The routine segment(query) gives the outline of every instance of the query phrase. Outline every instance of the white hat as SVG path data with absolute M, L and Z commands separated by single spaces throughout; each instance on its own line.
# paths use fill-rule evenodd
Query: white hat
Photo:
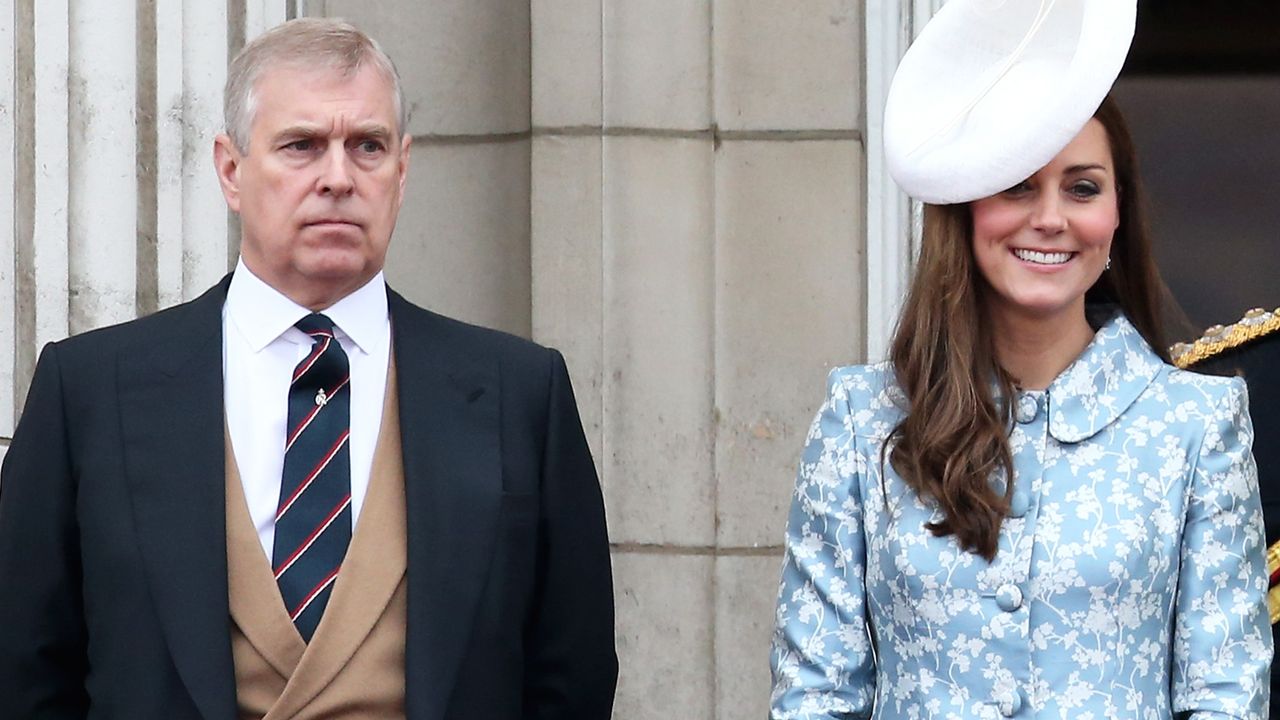
M 938 204 L 966 202 L 998 193 L 1028 178 L 1051 161 L 1080 132 L 1106 96 L 1123 66 L 1134 32 L 1137 0 L 948 0 L 911 46 L 897 69 L 887 97 L 884 120 L 884 146 L 889 172 L 903 190 L 920 201 Z

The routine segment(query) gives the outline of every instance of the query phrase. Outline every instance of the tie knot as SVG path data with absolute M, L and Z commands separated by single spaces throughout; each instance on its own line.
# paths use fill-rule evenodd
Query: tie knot
M 334 337 L 334 323 L 325 315 L 318 313 L 311 313 L 295 323 L 295 327 L 314 338 L 318 335 L 329 337 Z

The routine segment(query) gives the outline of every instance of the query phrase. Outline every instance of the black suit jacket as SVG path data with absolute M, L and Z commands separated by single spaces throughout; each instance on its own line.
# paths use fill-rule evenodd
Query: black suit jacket
M 141 319 L 48 345 L 41 355 L 23 414 L 0 474 L 0 718 L 232 719 L 236 713 L 227 584 L 221 312 L 230 278 L 192 302 Z M 408 519 L 407 715 L 414 720 L 551 719 L 607 720 L 616 680 L 611 579 L 602 498 L 560 354 L 512 336 L 453 321 L 414 306 L 388 289 L 398 387 Z

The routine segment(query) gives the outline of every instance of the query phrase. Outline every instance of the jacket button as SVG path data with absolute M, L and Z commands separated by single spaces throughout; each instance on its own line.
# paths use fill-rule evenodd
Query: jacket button
M 1023 703 L 1021 695 L 1017 690 L 1010 690 L 1002 694 L 997 701 L 998 708 L 1004 717 L 1013 717 L 1021 710 Z
M 1019 490 L 1015 490 L 1010 497 L 1010 503 L 1009 516 L 1015 518 L 1021 518 L 1025 516 L 1029 510 L 1030 502 L 1029 495 L 1025 491 Z
M 997 590 L 996 599 L 997 605 L 1003 610 L 1007 612 L 1012 612 L 1020 608 L 1023 602 L 1023 593 L 1017 585 L 1011 584 L 1006 584 Z
M 1016 413 L 1016 418 L 1019 423 L 1025 424 L 1030 423 L 1035 420 L 1039 410 L 1039 404 L 1036 397 L 1029 393 L 1020 393 L 1017 404 Z

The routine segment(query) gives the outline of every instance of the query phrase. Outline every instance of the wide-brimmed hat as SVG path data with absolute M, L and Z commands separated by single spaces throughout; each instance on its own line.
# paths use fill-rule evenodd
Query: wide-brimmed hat
M 909 48 L 896 71 L 887 98 L 884 120 L 885 155 L 890 174 L 906 193 L 921 201 L 938 204 L 966 202 L 998 193 L 1028 178 L 1045 165 L 1077 135 L 1103 101 L 1123 66 L 1134 32 L 1137 0 L 948 0 Z

